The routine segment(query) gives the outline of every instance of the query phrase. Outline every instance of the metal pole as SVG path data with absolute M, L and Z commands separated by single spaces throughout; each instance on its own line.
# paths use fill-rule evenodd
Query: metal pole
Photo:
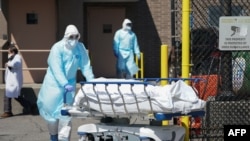
M 161 78 L 168 78 L 168 46 L 166 45 L 162 45 L 161 48 Z M 165 85 L 167 84 L 167 80 L 162 80 L 161 83 L 161 85 Z
M 136 74 L 136 78 L 144 78 L 144 58 L 143 60 L 144 57 L 142 51 L 140 54 L 140 58 L 139 61 L 137 57 L 135 57 L 136 64 L 138 65 L 139 69 L 139 70 Z
M 161 48 L 161 78 L 168 78 L 168 46 L 166 45 L 162 45 Z M 162 122 L 162 126 L 164 126 L 169 125 L 169 121 L 167 120 L 163 120 Z M 161 85 L 166 85 L 168 83 L 167 80 L 161 80 Z
M 181 77 L 183 78 L 187 78 L 189 77 L 190 59 L 190 0 L 182 0 L 182 73 Z M 188 141 L 189 139 L 189 116 L 182 116 L 181 119 L 181 123 L 184 128 L 185 128 L 186 132 L 185 137 L 185 141 Z
M 233 90 L 231 89 L 233 88 L 232 85 L 232 52 L 228 51 L 223 51 L 221 57 L 221 73 L 222 81 L 221 79 L 222 84 L 221 89 L 222 93 L 220 94 L 225 95 L 223 94 L 227 95 L 231 94 Z M 232 1 L 233 0 L 220 0 L 223 11 L 225 16 L 232 16 L 231 12 L 232 8 L 231 9 Z

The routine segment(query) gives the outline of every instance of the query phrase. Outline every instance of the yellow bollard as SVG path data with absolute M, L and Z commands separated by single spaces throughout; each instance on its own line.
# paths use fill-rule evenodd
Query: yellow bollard
M 168 46 L 166 45 L 162 45 L 161 48 L 161 78 L 168 78 Z M 163 120 L 162 122 L 162 126 L 164 126 L 169 125 L 169 121 L 167 120 Z M 166 85 L 168 83 L 167 80 L 161 80 L 161 85 Z
M 189 122 L 189 116 L 182 116 L 181 119 L 181 126 L 185 128 L 185 141 L 188 141 L 189 139 L 189 131 L 190 123 L 189 125 L 190 120 Z
M 161 48 L 161 78 L 168 78 L 168 46 L 166 45 L 162 45 Z M 162 80 L 161 83 L 161 85 L 166 85 L 168 83 L 167 80 Z

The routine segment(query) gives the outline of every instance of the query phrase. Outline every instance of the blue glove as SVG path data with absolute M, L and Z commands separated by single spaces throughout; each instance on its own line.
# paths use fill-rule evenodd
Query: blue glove
M 68 84 L 64 86 L 65 90 L 65 91 L 70 92 L 74 91 L 74 86 Z

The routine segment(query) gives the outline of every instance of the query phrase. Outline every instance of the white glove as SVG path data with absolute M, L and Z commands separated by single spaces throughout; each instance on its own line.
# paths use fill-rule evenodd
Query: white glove
M 136 55 L 138 60 L 140 60 L 140 54 L 138 54 Z

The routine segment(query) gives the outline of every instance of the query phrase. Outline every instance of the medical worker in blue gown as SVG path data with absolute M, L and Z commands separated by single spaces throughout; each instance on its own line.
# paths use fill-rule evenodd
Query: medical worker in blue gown
M 39 92 L 37 104 L 38 106 L 40 115 L 44 118 L 48 125 L 48 129 L 50 134 L 51 141 L 59 141 L 63 140 L 67 141 L 70 140 L 71 126 L 71 118 L 68 116 L 62 116 L 60 112 L 63 106 L 63 97 L 66 92 L 66 101 L 68 104 L 72 104 L 75 93 L 76 87 L 76 78 L 77 70 L 80 69 L 83 75 L 86 79 L 88 81 L 94 78 L 94 77 L 88 54 L 85 47 L 83 43 L 79 42 L 80 35 L 77 28 L 73 25 L 67 25 L 63 39 L 53 45 L 47 60 L 48 67 L 43 83 Z
M 116 64 L 117 76 L 119 78 L 125 78 L 129 79 L 134 77 L 133 76 L 139 71 L 138 67 L 135 62 L 134 53 L 139 60 L 140 58 L 140 49 L 138 43 L 136 34 L 132 31 L 132 23 L 129 19 L 125 19 L 122 24 L 122 28 L 116 31 L 115 36 L 114 34 L 113 47 L 114 55 L 116 56 L 117 60 Z

